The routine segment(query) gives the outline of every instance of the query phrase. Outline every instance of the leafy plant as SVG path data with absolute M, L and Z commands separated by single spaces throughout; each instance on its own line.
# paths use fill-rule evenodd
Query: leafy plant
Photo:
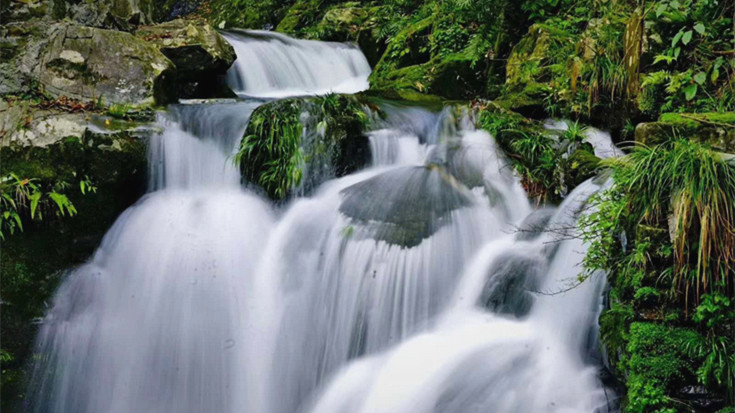
M 0 239 L 5 239 L 7 234 L 11 235 L 23 231 L 23 220 L 27 218 L 31 220 L 42 220 L 45 212 L 53 212 L 58 216 L 74 216 L 77 212 L 76 208 L 66 195 L 60 192 L 68 186 L 64 183 L 56 183 L 50 191 L 44 191 L 36 179 L 21 179 L 16 174 L 12 173 L 0 179 Z M 82 185 L 83 193 L 88 189 L 96 191 L 96 189 L 86 177 L 86 183 Z

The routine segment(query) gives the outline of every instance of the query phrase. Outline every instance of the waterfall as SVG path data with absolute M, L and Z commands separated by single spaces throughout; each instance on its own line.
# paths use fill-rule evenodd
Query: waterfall
M 367 79 L 371 70 L 366 58 L 357 47 L 339 43 L 332 43 L 294 39 L 281 34 L 264 31 L 234 31 L 225 34 L 226 39 L 233 45 L 238 57 L 235 63 L 228 73 L 227 78 L 234 91 L 240 95 L 254 97 L 276 97 L 314 95 L 331 93 L 354 93 L 367 89 L 369 85 Z
M 150 192 L 117 220 L 90 261 L 68 273 L 38 333 L 27 411 L 64 413 L 129 412 L 243 412 L 266 413 L 319 412 L 587 412 L 607 410 L 605 387 L 598 381 L 597 326 L 605 277 L 597 273 L 573 289 L 586 248 L 578 238 L 557 239 L 558 229 L 574 228 L 590 197 L 606 185 L 600 180 L 590 180 L 571 193 L 559 208 L 534 210 L 510 164 L 488 133 L 474 129 L 470 114 L 451 107 L 439 111 L 382 102 L 385 119 L 376 119 L 369 134 L 373 166 L 322 184 L 307 197 L 295 198 L 286 206 L 275 206 L 243 186 L 232 158 L 252 111 L 264 102 L 251 97 L 314 93 L 346 87 L 364 88 L 369 70 L 359 50 L 345 45 L 302 41 L 263 32 L 234 32 L 227 35 L 237 50 L 239 63 L 230 74 L 230 83 L 245 99 L 173 105 L 157 120 L 164 131 L 149 142 Z

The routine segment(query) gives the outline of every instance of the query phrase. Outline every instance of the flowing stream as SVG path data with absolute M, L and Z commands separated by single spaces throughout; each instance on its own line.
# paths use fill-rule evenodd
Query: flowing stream
M 612 409 L 611 396 L 599 379 L 601 366 L 596 328 L 605 284 L 603 274 L 594 274 L 574 289 L 586 245 L 570 234 L 591 195 L 606 185 L 601 179 L 588 181 L 575 189 L 557 209 L 533 209 L 510 165 L 487 133 L 474 129 L 471 114 L 450 107 L 440 112 L 384 102 L 385 119 L 376 119 L 369 134 L 373 165 L 357 173 L 324 182 L 313 192 L 278 207 L 243 186 L 232 158 L 252 111 L 264 102 L 257 98 L 364 90 L 370 69 L 359 49 L 339 44 L 302 41 L 264 32 L 233 32 L 227 35 L 239 55 L 228 79 L 243 100 L 173 105 L 158 119 L 164 131 L 150 141 L 150 192 L 117 220 L 90 261 L 70 272 L 58 292 L 39 332 L 27 411 L 69 413 L 194 412 L 314 413 L 393 412 L 605 412 Z

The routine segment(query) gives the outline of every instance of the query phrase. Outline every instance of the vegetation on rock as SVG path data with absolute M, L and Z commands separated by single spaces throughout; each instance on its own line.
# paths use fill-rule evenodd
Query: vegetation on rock
M 364 165 L 368 158 L 367 138 L 362 134 L 368 116 L 355 97 L 343 95 L 326 95 L 321 97 L 300 99 L 287 99 L 260 106 L 252 115 L 236 158 L 242 169 L 244 179 L 263 188 L 269 196 L 275 199 L 283 199 L 295 190 L 308 191 L 328 178 L 347 174 Z

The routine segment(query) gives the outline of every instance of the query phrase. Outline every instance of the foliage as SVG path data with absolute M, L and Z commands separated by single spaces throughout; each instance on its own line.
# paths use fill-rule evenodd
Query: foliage
M 253 113 L 235 160 L 241 167 L 245 179 L 262 187 L 270 197 L 277 199 L 285 198 L 291 190 L 302 184 L 305 168 L 309 165 L 322 164 L 336 165 L 336 158 L 341 157 L 340 146 L 352 134 L 359 133 L 368 121 L 367 115 L 354 98 L 332 94 L 309 99 L 290 99 L 262 106 Z
M 627 384 L 628 392 L 626 411 L 640 413 L 652 411 L 669 411 L 660 409 L 672 408 L 674 402 L 668 395 L 671 389 L 685 382 L 690 375 L 694 374 L 696 360 L 691 358 L 687 348 L 701 345 L 703 338 L 693 330 L 674 328 L 659 324 L 635 322 L 631 324 L 628 344 L 625 350 L 628 356 L 625 367 L 629 375 Z
M 587 261 L 588 268 L 604 268 L 631 277 L 631 261 L 636 255 L 630 252 L 622 257 L 614 252 L 620 243 L 614 238 L 624 232 L 633 233 L 638 224 L 658 226 L 670 222 L 673 241 L 671 245 L 673 252 L 670 261 L 673 270 L 669 286 L 672 292 L 685 301 L 699 302 L 705 293 L 720 291 L 730 294 L 733 289 L 735 269 L 735 197 L 735 168 L 723 161 L 719 154 L 702 145 L 684 140 L 676 140 L 656 147 L 637 147 L 628 157 L 609 162 L 614 171 L 615 186 L 595 199 L 599 209 L 583 221 L 588 240 L 593 242 Z M 633 266 L 642 271 L 645 265 Z
M 614 182 L 611 188 L 597 195 L 592 201 L 595 208 L 581 222 L 582 233 L 590 245 L 584 265 L 590 270 L 606 269 L 613 288 L 611 293 L 612 307 L 601 316 L 602 339 L 610 349 L 626 349 L 627 356 L 614 360 L 621 375 L 628 374 L 628 411 L 650 411 L 674 406 L 672 396 L 678 385 L 696 380 L 711 391 L 726 394 L 733 401 L 733 378 L 735 371 L 735 345 L 728 331 L 734 318 L 733 298 L 735 235 L 735 168 L 724 161 L 719 154 L 701 144 L 677 139 L 655 147 L 636 146 L 628 157 L 606 162 L 612 169 Z M 641 345 L 641 340 L 656 332 L 668 337 L 654 348 Z M 664 327 L 668 322 L 697 328 L 699 335 L 672 333 L 680 328 Z M 657 359 L 659 352 L 667 352 L 666 358 Z M 682 340 L 673 343 L 671 336 Z
M 64 182 L 56 182 L 50 190 L 44 191 L 37 179 L 21 179 L 14 172 L 0 179 L 0 239 L 5 239 L 7 234 L 11 235 L 23 231 L 23 219 L 42 220 L 44 212 L 52 212 L 59 216 L 74 216 L 77 212 L 76 208 L 66 195 L 62 193 L 69 185 Z M 83 194 L 89 191 L 97 191 L 89 180 L 81 180 L 80 187 Z

